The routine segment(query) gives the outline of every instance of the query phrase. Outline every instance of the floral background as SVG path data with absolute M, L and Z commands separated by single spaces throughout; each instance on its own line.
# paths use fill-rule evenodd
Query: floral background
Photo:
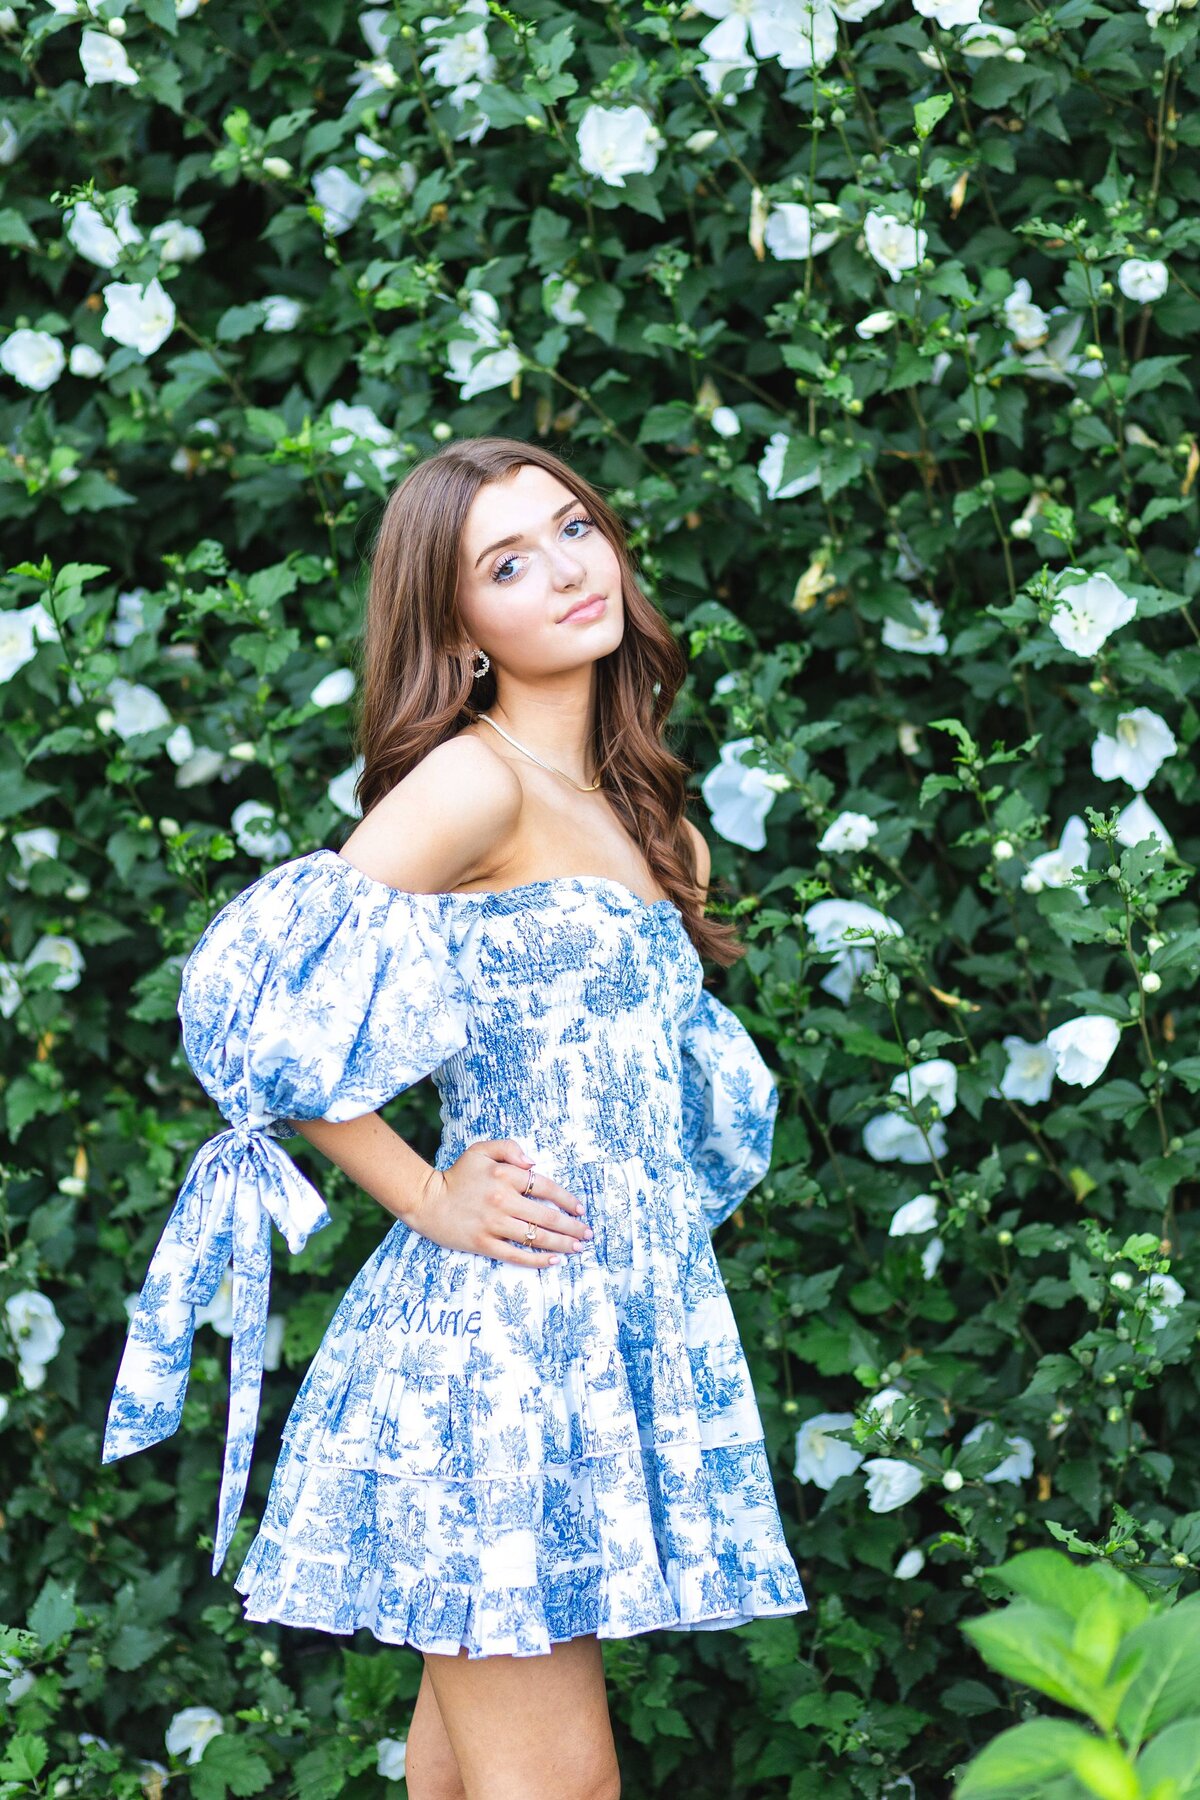
M 1196 10 L 1079 0 L 733 0 L 354 6 L 342 0 L 38 0 L 1 8 L 0 510 L 6 536 L 0 633 L 0 1023 L 2 1062 L 0 1426 L 9 1476 L 0 1544 L 0 1794 L 400 1795 L 418 1656 L 242 1622 L 231 1582 L 269 1483 L 273 1440 L 334 1305 L 384 1229 L 377 1206 L 301 1145 L 336 1222 L 294 1258 L 278 1240 L 259 1455 L 225 1578 L 208 1574 L 227 1390 L 228 1293 L 204 1315 L 181 1431 L 153 1453 L 101 1468 L 99 1439 L 131 1302 L 186 1166 L 215 1121 L 182 1058 L 174 1009 L 182 960 L 219 902 L 279 860 L 347 835 L 365 560 L 389 484 L 444 442 L 494 431 L 550 444 L 600 484 L 628 522 L 645 585 L 681 638 L 691 669 L 673 724 L 714 854 L 714 902 L 736 915 L 749 951 L 718 983 L 771 1060 L 782 1094 L 773 1170 L 715 1240 L 754 1371 L 780 1502 L 813 1611 L 721 1634 L 653 1634 L 604 1646 L 626 1792 L 634 1800 L 684 1779 L 698 1796 L 932 1795 L 1030 1704 L 1025 1690 L 987 1670 L 958 1629 L 995 1600 L 988 1566 L 1035 1544 L 1118 1565 L 1160 1597 L 1194 1592 L 1200 1555 L 1195 1350 L 1200 1323 L 1197 777 L 1200 188 Z M 391 1121 L 431 1156 L 437 1125 L 428 1085 L 397 1101 Z

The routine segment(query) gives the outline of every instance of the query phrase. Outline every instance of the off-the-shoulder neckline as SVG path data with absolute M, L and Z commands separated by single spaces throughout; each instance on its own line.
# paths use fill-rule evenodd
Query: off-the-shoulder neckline
M 592 884 L 618 890 L 648 912 L 666 907 L 679 914 L 679 909 L 675 902 L 666 897 L 650 901 L 619 880 L 602 875 L 580 874 L 549 878 L 518 884 L 502 889 L 452 890 L 403 890 L 369 876 L 336 850 L 327 847 L 312 854 L 333 856 L 349 871 L 365 883 L 385 889 L 390 894 L 422 899 L 447 899 L 469 901 L 485 901 L 523 893 L 553 889 L 559 886 L 575 886 Z

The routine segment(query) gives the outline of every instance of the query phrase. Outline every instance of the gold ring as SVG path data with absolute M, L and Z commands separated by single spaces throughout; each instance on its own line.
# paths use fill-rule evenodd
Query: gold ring
M 527 1197 L 531 1194 L 535 1171 L 531 1164 L 528 1176 L 527 1187 L 523 1190 L 522 1197 Z
M 537 1228 L 532 1221 L 528 1221 L 526 1226 L 526 1230 L 524 1240 L 526 1246 L 532 1246 L 537 1235 Z

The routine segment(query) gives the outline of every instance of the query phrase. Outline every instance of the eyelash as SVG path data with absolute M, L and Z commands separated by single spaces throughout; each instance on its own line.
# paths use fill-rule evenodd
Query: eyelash
M 502 576 L 497 572 L 507 563 L 513 561 L 515 557 L 511 554 L 500 559 L 493 567 L 492 578 L 498 585 L 506 585 L 515 579 L 514 575 Z M 565 521 L 563 527 L 564 531 L 571 524 L 582 523 L 591 527 L 595 527 L 595 520 L 584 514 L 574 515 Z

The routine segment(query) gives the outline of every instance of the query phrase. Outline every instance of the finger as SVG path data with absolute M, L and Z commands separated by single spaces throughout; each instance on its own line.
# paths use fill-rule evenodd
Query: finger
M 568 1234 L 574 1239 L 590 1239 L 593 1233 L 585 1217 L 565 1210 L 552 1201 L 538 1201 L 538 1210 L 529 1212 L 522 1206 L 518 1213 L 514 1207 L 513 1216 L 520 1218 L 523 1230 L 526 1222 L 532 1223 L 540 1229 L 561 1234 Z
M 514 1164 L 527 1171 L 533 1160 L 515 1139 L 508 1138 L 497 1140 L 483 1140 L 483 1147 L 488 1150 L 496 1161 L 507 1164 Z
M 530 1267 L 544 1267 L 560 1264 L 564 1259 L 563 1254 L 549 1250 L 532 1250 L 520 1245 L 513 1245 L 503 1241 L 494 1248 L 489 1248 L 482 1252 L 493 1259 Z
M 586 1248 L 590 1239 L 584 1239 L 581 1234 L 571 1235 L 570 1228 L 575 1222 L 569 1220 L 560 1227 L 550 1228 L 541 1221 L 514 1216 L 510 1221 L 497 1227 L 498 1235 L 506 1239 L 510 1239 L 527 1248 L 527 1226 L 532 1223 L 536 1227 L 538 1240 L 534 1247 L 540 1250 L 545 1248 L 573 1253 Z
M 511 1177 L 505 1176 L 505 1180 L 516 1189 L 519 1197 L 550 1201 L 571 1214 L 582 1215 L 584 1208 L 583 1201 L 571 1191 L 563 1187 L 548 1176 L 535 1171 L 532 1185 L 528 1185 L 528 1175 L 521 1181 L 518 1176 Z

